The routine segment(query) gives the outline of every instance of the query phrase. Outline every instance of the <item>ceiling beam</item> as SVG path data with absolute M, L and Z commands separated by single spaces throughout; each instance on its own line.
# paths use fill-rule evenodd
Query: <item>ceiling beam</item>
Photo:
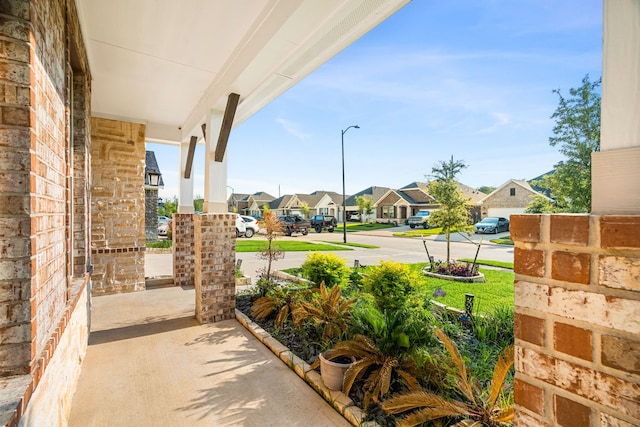
M 185 167 L 184 176 L 185 179 L 190 179 L 191 175 L 195 149 L 198 138 L 197 136 L 191 136 L 187 156 Z

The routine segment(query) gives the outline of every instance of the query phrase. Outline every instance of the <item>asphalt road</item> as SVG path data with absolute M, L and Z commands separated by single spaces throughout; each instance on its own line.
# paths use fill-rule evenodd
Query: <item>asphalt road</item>
M 353 248 L 353 250 L 331 252 L 346 259 L 349 266 L 353 265 L 355 259 L 362 265 L 376 265 L 382 260 L 390 260 L 407 263 L 426 262 L 428 259 L 422 238 L 393 237 L 393 233 L 411 230 L 407 225 L 398 227 L 368 232 L 357 232 L 347 233 L 347 241 L 351 242 L 379 246 L 375 249 Z M 497 235 L 473 235 L 469 237 L 475 242 L 482 244 L 477 258 L 513 262 L 513 246 L 495 245 L 488 241 Z M 145 277 L 172 276 L 172 255 L 147 253 L 145 257 Z M 451 259 L 474 258 L 477 249 L 476 245 L 459 235 L 453 234 L 451 245 Z M 242 271 L 253 279 L 258 276 L 260 271 L 266 267 L 266 261 L 259 259 L 256 253 L 237 253 L 237 259 L 242 259 Z M 306 236 L 296 235 L 289 237 L 282 236 L 279 240 L 291 240 L 315 242 L 343 242 L 342 232 L 328 232 L 316 233 L 312 231 Z M 446 241 L 444 236 L 428 236 L 425 240 L 429 253 L 437 261 L 446 259 Z M 281 269 L 300 266 L 307 258 L 307 252 L 286 252 L 284 258 L 275 262 L 272 268 Z M 251 239 L 263 239 L 262 235 L 258 234 Z M 499 233 L 497 237 L 508 235 L 508 233 Z
M 347 233 L 347 242 L 379 246 L 377 249 L 354 248 L 350 251 L 341 251 L 331 252 L 346 259 L 349 266 L 353 266 L 354 260 L 358 260 L 361 265 L 371 265 L 378 264 L 380 260 L 390 260 L 407 263 L 426 262 L 428 258 L 422 238 L 394 237 L 393 233 L 411 230 L 407 225 L 393 228 L 368 232 L 357 232 Z M 497 235 L 473 235 L 469 237 L 475 242 L 482 244 L 477 258 L 491 260 L 513 262 L 513 247 L 491 243 L 489 239 L 495 239 Z M 451 259 L 474 258 L 477 249 L 476 245 L 456 233 L 452 236 L 451 249 Z M 279 240 L 294 240 L 316 242 L 343 242 L 343 234 L 339 232 L 330 233 L 325 231 L 321 233 L 316 233 L 312 231 L 307 236 L 297 235 L 289 237 L 283 237 Z M 238 253 L 237 258 L 243 260 L 242 265 L 243 272 L 253 278 L 257 276 L 257 272 L 266 266 L 266 262 L 257 258 L 256 253 Z M 430 255 L 437 261 L 446 259 L 446 241 L 444 236 L 430 236 L 425 238 L 426 245 Z M 281 269 L 300 266 L 306 259 L 308 253 L 302 252 L 286 252 L 284 259 L 274 262 L 274 268 Z M 498 233 L 498 237 L 507 235 L 510 233 Z M 262 238 L 259 234 L 252 239 Z

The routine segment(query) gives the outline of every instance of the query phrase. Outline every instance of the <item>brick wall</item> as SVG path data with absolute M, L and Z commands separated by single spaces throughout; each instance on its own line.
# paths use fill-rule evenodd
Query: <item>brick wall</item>
M 500 208 L 525 209 L 534 198 L 535 194 L 519 185 L 515 183 L 511 183 L 511 185 L 507 185 L 483 201 L 481 208 L 481 213 L 482 217 L 488 216 L 488 210 L 492 208 Z M 511 196 L 511 189 L 515 189 L 515 195 Z
M 173 214 L 173 219 L 172 223 L 173 231 L 173 260 L 174 282 L 175 286 L 194 286 L 195 272 L 194 266 L 195 262 L 194 229 L 194 214 Z
M 91 118 L 91 183 L 91 255 L 94 268 L 92 275 L 92 295 L 144 290 L 145 212 L 144 173 L 145 162 L 144 125 L 97 118 Z
M 194 215 L 195 269 L 196 317 L 202 323 L 214 322 L 235 318 L 235 235 L 235 214 L 212 214 Z
M 560 425 L 568 427 L 599 426 L 625 426 L 640 425 L 640 216 L 554 215 L 513 215 L 511 226 L 511 236 L 515 243 L 516 371 L 515 388 L 516 424 L 528 426 Z

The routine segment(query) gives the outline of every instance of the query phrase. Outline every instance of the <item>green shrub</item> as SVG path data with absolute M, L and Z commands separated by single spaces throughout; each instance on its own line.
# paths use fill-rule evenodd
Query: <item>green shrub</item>
M 324 253 L 315 252 L 308 255 L 306 260 L 301 266 L 303 275 L 306 279 L 310 280 L 318 285 L 323 282 L 329 289 L 335 285 L 346 285 L 349 279 L 350 270 L 346 265 L 346 261 L 337 255 Z
M 171 248 L 172 246 L 172 241 L 170 240 L 157 240 L 159 241 L 147 242 L 145 247 L 150 248 Z
M 363 280 L 364 290 L 373 295 L 377 308 L 382 311 L 393 311 L 400 310 L 406 307 L 406 303 L 413 293 L 420 280 L 420 275 L 416 272 L 411 270 L 408 265 L 391 261 L 381 261 L 381 265 L 370 269 L 367 273 Z

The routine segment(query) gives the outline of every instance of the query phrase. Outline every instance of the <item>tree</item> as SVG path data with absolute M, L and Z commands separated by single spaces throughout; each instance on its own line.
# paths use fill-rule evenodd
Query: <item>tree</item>
M 194 210 L 197 212 L 202 212 L 203 210 L 203 206 L 204 200 L 200 195 L 196 195 L 196 196 L 193 202 L 194 204 Z
M 304 217 L 307 218 L 309 217 L 310 210 L 309 206 L 307 202 L 302 202 L 300 205 L 300 209 Z
M 267 245 L 266 249 L 258 253 L 258 257 L 267 261 L 267 266 L 265 270 L 265 282 L 264 286 L 259 286 L 261 289 L 262 296 L 264 296 L 271 286 L 271 266 L 274 261 L 284 258 L 284 252 L 274 243 L 280 233 L 282 233 L 284 229 L 284 223 L 276 216 L 274 212 L 266 211 L 264 214 L 264 228 L 266 232 Z
M 358 207 L 358 211 L 360 218 L 360 222 L 363 222 L 363 218 L 364 214 L 369 215 L 373 213 L 373 200 L 365 196 L 356 196 L 356 203 Z
M 525 210 L 525 213 L 539 213 L 537 214 L 546 213 L 552 213 L 556 211 L 551 201 L 547 198 L 541 195 L 536 195 L 532 201 L 529 204 Z
M 460 160 L 455 161 L 452 154 L 450 161 L 439 161 L 432 169 L 432 176 L 436 179 L 429 184 L 429 190 L 431 194 L 442 207 L 430 214 L 428 221 L 430 225 L 442 227 L 446 237 L 447 245 L 447 254 L 446 261 L 448 269 L 450 259 L 450 236 L 452 230 L 463 230 L 468 228 L 468 213 L 467 204 L 469 199 L 465 198 L 463 194 L 459 189 L 455 181 L 456 175 L 463 169 L 467 167 L 466 163 Z
M 432 169 L 432 176 L 437 180 L 443 181 L 451 180 L 455 180 L 456 175 L 463 169 L 469 167 L 462 161 L 454 161 L 453 154 L 448 162 L 443 161 L 439 161 Z
M 489 194 L 493 192 L 498 187 L 488 186 L 482 186 L 477 188 L 477 191 L 487 194 Z
M 536 184 L 551 191 L 551 198 L 555 199 L 558 210 L 570 212 L 591 212 L 591 154 L 600 150 L 600 111 L 601 97 L 596 91 L 602 80 L 591 82 L 588 75 L 583 78 L 581 87 L 569 89 L 570 98 L 564 98 L 559 89 L 552 91 L 559 96 L 559 105 L 551 117 L 556 122 L 553 131 L 553 136 L 548 139 L 551 146 L 558 146 L 561 153 L 567 157 L 567 161 L 562 161 L 555 165 L 555 172 L 541 180 Z
M 450 260 L 450 238 L 452 230 L 456 230 L 460 231 L 468 228 L 468 224 L 469 216 L 467 206 L 469 199 L 465 198 L 462 192 L 459 190 L 455 181 L 451 179 L 449 180 L 440 180 L 432 181 L 429 186 L 429 190 L 432 195 L 440 205 L 439 209 L 432 212 L 428 220 L 430 225 L 442 227 L 446 237 L 447 247 L 446 263 L 448 268 Z
M 177 195 L 172 198 L 168 198 L 164 203 L 164 206 L 160 206 L 158 209 L 158 215 L 163 216 L 171 217 L 173 213 L 177 213 L 178 203 Z

